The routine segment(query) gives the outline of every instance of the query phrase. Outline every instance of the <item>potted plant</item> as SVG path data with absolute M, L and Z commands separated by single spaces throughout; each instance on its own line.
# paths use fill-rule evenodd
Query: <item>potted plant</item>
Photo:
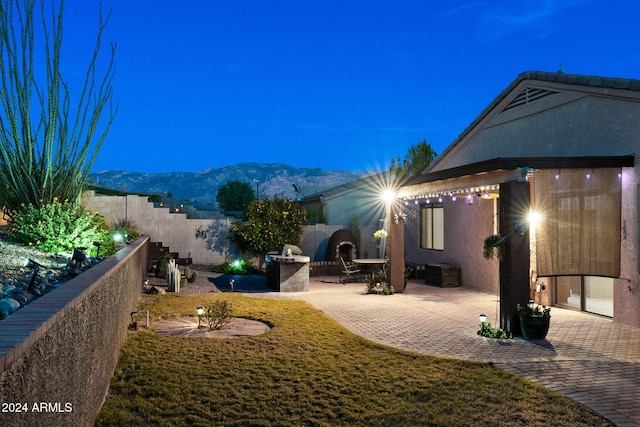
M 519 315 L 521 332 L 524 338 L 530 340 L 541 339 L 545 338 L 549 329 L 550 321 L 550 307 L 543 306 L 535 304 L 533 301 L 529 301 L 528 304 L 524 305 L 517 304 L 517 310 Z
M 494 234 L 496 235 L 491 235 L 485 238 L 483 246 L 483 254 L 484 258 L 490 260 L 494 258 L 495 255 L 499 261 L 503 261 L 505 253 L 505 238 L 498 234 Z
M 366 284 L 365 291 L 368 294 L 393 295 L 395 291 L 393 286 L 390 286 L 388 282 L 386 271 L 380 269 L 374 271 L 371 277 L 365 279 Z

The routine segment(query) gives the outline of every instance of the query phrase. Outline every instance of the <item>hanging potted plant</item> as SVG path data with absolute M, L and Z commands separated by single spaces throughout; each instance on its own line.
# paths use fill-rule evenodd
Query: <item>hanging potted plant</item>
M 523 305 L 517 304 L 516 307 L 519 315 L 521 332 L 524 338 L 530 340 L 541 339 L 545 338 L 549 329 L 550 321 L 550 307 L 542 306 L 536 304 L 532 301 L 529 301 L 527 305 Z
M 496 235 L 491 235 L 485 238 L 483 246 L 483 255 L 485 259 L 490 260 L 494 258 L 494 255 L 499 261 L 503 261 L 505 253 L 505 238 L 498 234 L 494 234 Z

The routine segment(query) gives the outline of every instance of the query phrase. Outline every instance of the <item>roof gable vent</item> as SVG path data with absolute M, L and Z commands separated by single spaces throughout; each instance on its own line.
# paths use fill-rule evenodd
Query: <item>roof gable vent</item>
M 506 111 L 523 105 L 527 105 L 537 100 L 552 94 L 557 94 L 558 92 L 535 88 L 530 87 L 526 87 L 501 111 Z

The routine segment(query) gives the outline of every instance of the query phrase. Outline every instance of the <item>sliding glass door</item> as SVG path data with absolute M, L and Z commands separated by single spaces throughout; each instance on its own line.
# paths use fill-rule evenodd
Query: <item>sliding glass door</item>
M 559 276 L 554 279 L 555 285 L 555 305 L 560 307 L 574 309 L 601 315 L 611 317 L 613 317 L 613 279 L 609 278 L 592 276 Z

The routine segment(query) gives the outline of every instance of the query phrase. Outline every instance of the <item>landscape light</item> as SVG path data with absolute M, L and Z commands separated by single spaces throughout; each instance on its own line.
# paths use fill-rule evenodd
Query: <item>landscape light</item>
M 96 257 L 100 256 L 99 255 L 100 250 L 102 245 L 102 243 L 98 241 L 94 241 L 93 244 L 93 245 L 97 247 L 96 253 Z
M 484 324 L 487 320 L 487 315 L 485 314 L 480 314 L 479 317 L 480 322 Z
M 124 238 L 122 234 L 117 232 L 113 236 L 113 240 L 117 242 L 121 242 L 125 239 Z
M 201 326 L 201 316 L 203 315 L 204 311 L 204 307 L 200 306 L 198 308 L 197 306 L 198 322 L 198 328 L 202 327 Z
M 88 248 L 84 247 L 75 247 L 73 251 L 72 260 L 77 262 L 78 263 L 85 261 L 87 257 L 84 253 L 84 251 Z
M 29 259 L 26 266 L 27 268 L 31 268 L 33 269 L 33 273 L 27 290 L 30 292 L 32 291 L 35 283 L 36 278 L 39 272 L 39 269 L 43 267 L 43 266 L 38 263 L 37 262 L 30 259 Z

